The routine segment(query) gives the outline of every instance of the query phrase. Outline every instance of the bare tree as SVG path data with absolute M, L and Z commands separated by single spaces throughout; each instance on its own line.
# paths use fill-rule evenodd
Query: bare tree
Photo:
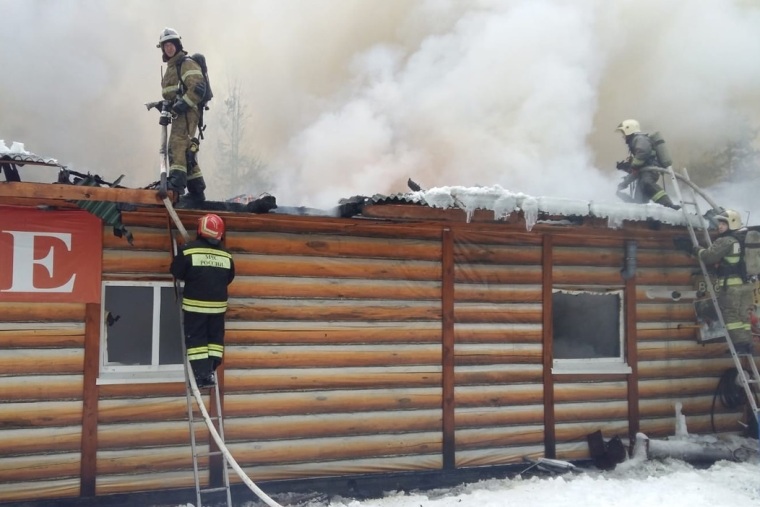
M 249 118 L 246 105 L 241 96 L 241 87 L 239 82 L 233 82 L 228 87 L 228 95 L 223 102 L 223 115 L 220 121 L 222 129 L 222 135 L 217 145 L 217 153 L 216 160 L 218 170 L 227 190 L 227 196 L 232 197 L 247 193 L 258 195 L 269 190 L 271 186 L 271 178 L 266 164 L 259 158 L 246 152 L 244 148 L 246 139 L 246 123 Z

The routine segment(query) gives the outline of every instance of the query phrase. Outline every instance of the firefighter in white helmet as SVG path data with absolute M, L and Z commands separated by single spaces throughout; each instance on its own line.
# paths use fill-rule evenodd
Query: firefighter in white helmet
M 742 244 L 736 233 L 742 228 L 742 221 L 738 211 L 728 209 L 715 216 L 719 234 L 709 248 L 694 247 L 694 255 L 703 261 L 706 266 L 715 268 L 717 277 L 715 281 L 718 302 L 727 330 L 737 352 L 741 354 L 752 354 L 751 310 L 754 306 L 754 284 L 745 282 L 740 263 Z
M 198 141 L 196 134 L 202 112 L 198 109 L 205 90 L 206 84 L 200 65 L 190 58 L 184 49 L 178 32 L 171 28 L 165 28 L 161 32 L 157 46 L 162 52 L 162 59 L 167 65 L 162 80 L 162 97 L 175 116 L 171 123 L 171 131 L 168 142 L 170 168 L 167 182 L 169 189 L 174 191 L 178 197 L 183 195 L 186 187 L 189 193 L 187 197 L 180 201 L 179 207 L 199 207 L 205 199 L 205 184 L 201 170 L 197 162 Z
M 629 155 L 627 159 L 617 164 L 617 168 L 628 173 L 617 187 L 621 192 L 635 182 L 633 201 L 643 203 L 650 201 L 675 209 L 680 209 L 680 206 L 674 204 L 662 187 L 658 183 L 661 173 L 652 167 L 665 168 L 658 158 L 655 145 L 649 135 L 642 133 L 638 120 L 628 119 L 620 123 L 615 131 L 621 133 L 629 150 Z

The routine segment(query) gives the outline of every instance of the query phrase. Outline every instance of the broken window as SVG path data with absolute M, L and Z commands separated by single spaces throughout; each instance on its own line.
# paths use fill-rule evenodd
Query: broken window
M 173 284 L 168 282 L 104 282 L 102 294 L 101 357 L 99 383 L 111 383 L 135 381 L 145 382 L 180 381 L 184 380 L 182 338 L 180 319 L 180 299 L 176 296 Z
M 582 291 L 554 290 L 552 300 L 553 349 L 554 368 L 556 372 L 581 373 L 607 373 L 629 372 L 630 368 L 625 365 L 623 302 L 622 291 Z

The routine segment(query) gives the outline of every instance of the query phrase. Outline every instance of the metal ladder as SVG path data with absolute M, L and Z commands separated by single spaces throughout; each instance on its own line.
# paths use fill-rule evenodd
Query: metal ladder
M 193 465 L 194 481 L 196 493 L 196 507 L 203 507 L 203 495 L 210 495 L 224 491 L 226 492 L 226 507 L 232 507 L 231 495 L 229 479 L 228 463 L 226 459 L 222 458 L 223 464 L 223 486 L 202 488 L 200 478 L 199 458 L 203 457 L 222 456 L 222 451 L 218 449 L 211 452 L 211 438 L 209 438 L 209 452 L 199 452 L 195 436 L 195 430 L 198 425 L 209 425 L 216 421 L 216 427 L 221 440 L 224 441 L 224 434 L 222 408 L 218 382 L 212 387 L 203 389 L 209 389 L 210 402 L 215 408 L 215 416 L 201 413 L 202 418 L 196 418 L 193 403 L 194 390 L 198 390 L 189 361 L 185 359 L 185 366 L 186 396 L 191 446 Z M 202 399 L 198 395 L 195 399 Z
M 757 421 L 760 422 L 760 414 L 756 397 L 752 389 L 752 385 L 760 387 L 760 375 L 752 354 L 738 354 L 730 337 L 717 299 L 716 291 L 704 262 L 698 259 L 707 290 L 709 294 L 719 322 L 720 328 L 726 339 L 735 366 L 738 373 L 738 379 L 746 395 L 747 400 Z M 703 236 L 704 243 L 709 247 L 712 243 L 705 219 L 700 210 L 694 185 L 691 181 L 685 168 L 680 178 L 690 188 L 690 200 L 685 202 L 680 187 L 678 177 L 670 165 L 666 170 L 671 179 L 676 196 L 680 204 L 693 247 L 700 246 L 692 222 L 693 217 L 689 211 L 689 207 L 697 217 Z M 742 365 L 741 357 L 744 357 L 751 371 L 748 373 Z

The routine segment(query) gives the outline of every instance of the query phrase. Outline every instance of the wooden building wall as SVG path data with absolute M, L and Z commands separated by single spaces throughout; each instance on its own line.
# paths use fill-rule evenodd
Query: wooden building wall
M 720 345 L 698 345 L 691 302 L 648 299 L 647 288 L 689 288 L 693 260 L 672 250 L 670 233 L 539 227 L 530 233 L 520 225 L 377 221 L 373 220 L 226 215 L 227 245 L 236 258 L 237 277 L 231 289 L 223 385 L 226 441 L 233 455 L 254 480 L 294 479 L 346 474 L 434 470 L 521 462 L 524 457 L 587 458 L 586 435 L 600 428 L 606 437 L 640 430 L 655 438 L 673 434 L 675 402 L 682 401 L 691 432 L 710 431 L 710 402 L 720 374 L 732 364 Z M 191 487 L 193 479 L 183 384 L 94 385 L 94 378 L 85 378 L 85 351 L 98 353 L 92 334 L 100 314 L 99 305 L 0 303 L 0 499 L 32 499 Z M 631 302 L 626 306 L 630 375 L 552 375 L 547 305 L 553 287 L 621 287 Z M 136 240 L 133 246 L 105 231 L 103 258 L 103 280 L 169 280 L 170 244 L 165 213 L 140 211 L 123 215 Z M 628 282 L 621 279 L 625 240 L 635 235 L 638 247 L 637 276 Z M 738 430 L 737 415 L 718 408 L 716 423 L 721 431 Z M 198 213 L 182 212 L 186 227 L 192 228 Z M 209 441 L 202 426 L 195 432 L 200 443 Z M 98 477 L 80 490 L 81 477 Z

